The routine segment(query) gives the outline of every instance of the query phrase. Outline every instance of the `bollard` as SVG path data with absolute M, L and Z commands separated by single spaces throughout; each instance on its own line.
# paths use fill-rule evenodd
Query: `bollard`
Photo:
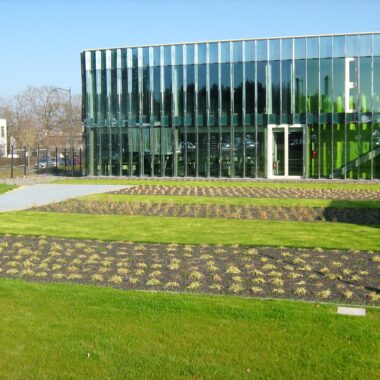
M 80 176 L 82 176 L 82 151 L 80 147 L 79 150 L 79 158 L 80 162 L 79 160 L 80 168 Z
M 24 147 L 24 176 L 26 176 L 27 170 L 27 149 L 25 145 Z
M 74 158 L 74 148 L 71 148 L 72 154 L 72 177 L 74 177 L 74 168 L 75 170 L 74 165 L 75 165 Z
M 12 144 L 11 149 L 11 177 L 13 180 L 13 174 L 14 176 L 13 169 L 14 162 L 13 159 L 14 151 L 14 147 Z
M 55 148 L 55 166 L 56 164 L 55 169 L 56 175 L 58 175 L 58 150 L 56 146 Z
M 67 150 L 65 147 L 64 152 L 64 158 L 65 156 L 64 161 L 65 159 L 64 168 L 64 173 L 66 177 L 67 171 L 66 173 L 67 169 Z

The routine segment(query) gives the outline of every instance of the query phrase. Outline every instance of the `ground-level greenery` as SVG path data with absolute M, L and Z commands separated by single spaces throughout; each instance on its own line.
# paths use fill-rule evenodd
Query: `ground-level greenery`
M 190 295 L 119 291 L 114 289 L 79 285 L 26 283 L 20 280 L 0 279 L 0 372 L 4 379 L 36 379 L 69 378 L 73 379 L 106 378 L 120 379 L 131 378 L 212 378 L 225 379 L 248 378 L 296 378 L 377 379 L 380 374 L 380 339 L 380 309 L 369 309 L 367 318 L 356 318 L 337 315 L 335 305 L 312 304 L 288 301 L 258 300 L 219 296 L 215 297 Z
M 162 203 L 185 204 L 198 204 L 235 205 L 263 206 L 268 207 L 278 207 L 282 206 L 287 207 L 325 207 L 348 208 L 380 208 L 380 202 L 375 200 L 340 200 L 318 199 L 292 199 L 270 198 L 228 197 L 194 196 L 178 196 L 156 195 L 142 195 L 120 194 L 95 194 L 80 198 L 86 200 L 121 202 L 119 203 L 131 202 Z
M 0 194 L 2 194 L 8 191 L 15 189 L 17 186 L 14 185 L 0 184 Z
M 7 234 L 40 235 L 89 239 L 113 240 L 161 243 L 206 244 L 230 244 L 268 246 L 308 247 L 314 248 L 372 250 L 378 251 L 380 247 L 378 226 L 368 226 L 339 223 L 313 222 L 304 223 L 300 222 L 269 221 L 193 218 L 131 216 L 117 215 L 96 215 L 44 212 L 36 212 L 25 211 L 4 213 L 0 223 L 0 234 Z

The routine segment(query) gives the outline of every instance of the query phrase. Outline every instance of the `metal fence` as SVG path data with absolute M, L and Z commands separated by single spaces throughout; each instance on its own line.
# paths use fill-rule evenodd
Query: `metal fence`
M 25 147 L 20 149 L 16 149 L 11 145 L 9 154 L 5 157 L 0 157 L 0 178 L 11 178 L 23 176 L 44 174 L 48 174 L 60 176 L 82 176 L 85 167 L 83 159 L 83 153 L 81 148 L 66 148 L 62 149 L 57 147 L 52 148 L 44 147 L 39 147 L 32 149 Z

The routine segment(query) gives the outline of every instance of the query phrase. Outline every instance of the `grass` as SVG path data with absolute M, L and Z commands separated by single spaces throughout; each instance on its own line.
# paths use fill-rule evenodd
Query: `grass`
M 36 284 L 15 280 L 0 279 L 0 342 L 0 363 L 1 377 L 9 379 L 37 379 L 68 378 L 72 379 L 105 378 L 121 379 L 128 378 L 186 379 L 203 378 L 234 379 L 239 378 L 301 378 L 374 379 L 379 377 L 380 335 L 380 309 L 368 309 L 368 317 L 362 318 L 336 315 L 336 306 L 286 301 L 244 299 L 235 297 L 219 297 L 139 292 L 126 292 L 108 288 L 65 284 Z
M 318 247 L 332 249 L 347 249 L 380 250 L 379 231 L 378 226 L 366 226 L 340 223 L 265 221 L 193 218 L 157 217 L 111 215 L 96 215 L 42 212 L 19 211 L 19 212 L 3 213 L 0 222 L 0 233 L 4 234 L 41 235 L 85 239 L 163 243 L 214 244 L 230 244 L 272 246 L 307 247 Z
M 380 208 L 380 202 L 375 200 L 352 201 L 348 200 L 309 199 L 296 199 L 274 198 L 260 198 L 238 197 L 219 197 L 197 196 L 178 196 L 156 195 L 140 195 L 118 194 L 95 194 L 80 198 L 86 200 L 97 201 L 120 202 L 122 203 L 127 202 L 165 203 L 184 204 L 207 204 L 230 205 L 240 205 L 261 206 L 274 207 L 278 206 L 285 207 L 295 207 L 299 206 L 308 207 L 325 207 L 348 208 Z
M 0 184 L 0 194 L 2 194 L 6 192 L 14 189 L 18 187 L 15 185 Z
M 317 181 L 313 182 L 292 181 L 276 182 L 270 182 L 265 180 L 257 181 L 232 181 L 194 180 L 173 180 L 141 179 L 129 179 L 103 178 L 83 178 L 61 179 L 51 183 L 68 184 L 78 183 L 85 184 L 107 184 L 130 185 L 146 185 L 181 186 L 199 186 L 230 187 L 248 187 L 281 188 L 317 189 L 332 189 L 355 190 L 380 190 L 380 183 L 378 182 L 359 183 L 351 182 L 335 182 L 331 180 L 324 182 Z

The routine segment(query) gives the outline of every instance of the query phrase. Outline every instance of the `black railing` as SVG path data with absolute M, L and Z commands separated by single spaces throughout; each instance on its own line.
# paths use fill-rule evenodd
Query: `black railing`
M 47 174 L 59 176 L 82 176 L 84 169 L 84 165 L 83 152 L 81 148 L 63 148 L 53 147 L 55 148 L 38 147 L 33 149 L 25 147 L 20 149 L 11 146 L 8 156 L 0 157 L 0 178 L 11 178 L 32 175 L 36 175 Z

